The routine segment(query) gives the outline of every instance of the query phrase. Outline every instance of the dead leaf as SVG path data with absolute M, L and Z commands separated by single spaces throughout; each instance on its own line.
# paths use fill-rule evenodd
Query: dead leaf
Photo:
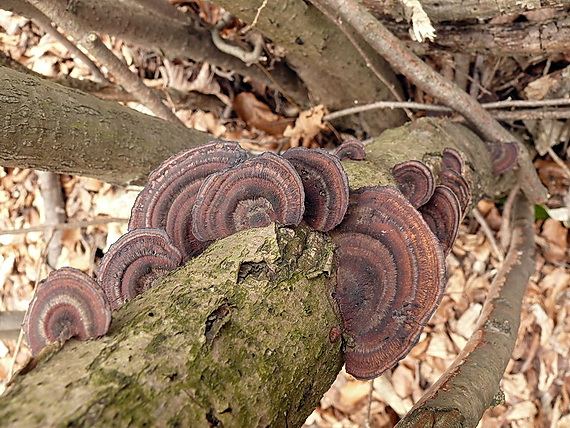
M 264 103 L 258 100 L 253 93 L 247 92 L 243 92 L 235 96 L 232 107 L 238 115 L 247 125 L 250 129 L 254 128 L 274 136 L 283 136 L 286 128 L 295 121 L 294 120 L 280 116 L 272 112 L 270 108 Z
M 290 137 L 290 147 L 296 147 L 300 145 L 304 147 L 310 147 L 310 144 L 314 137 L 319 134 L 322 130 L 326 129 L 326 125 L 323 122 L 323 118 L 327 111 L 323 105 L 318 105 L 310 109 L 302 112 L 301 112 L 295 123 L 294 127 L 288 126 L 283 135 Z

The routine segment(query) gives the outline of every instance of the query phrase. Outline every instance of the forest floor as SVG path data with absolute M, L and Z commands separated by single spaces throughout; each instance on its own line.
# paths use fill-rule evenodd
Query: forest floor
M 443 301 L 425 329 L 418 344 L 393 370 L 372 382 L 357 381 L 343 371 L 306 422 L 306 427 L 391 427 L 406 413 L 452 362 L 472 333 L 490 284 L 500 266 L 504 251 L 501 233 L 503 202 L 483 200 L 476 207 L 483 220 L 468 215 L 461 226 L 456 244 L 447 260 L 447 287 Z M 521 326 L 516 347 L 501 384 L 505 397 L 504 403 L 488 410 L 480 423 L 480 427 L 570 427 L 570 277 L 567 228 L 570 172 L 548 155 L 536 158 L 535 165 L 551 196 L 549 202 L 535 211 L 536 271 L 528 285 L 523 304 Z M 54 268 L 71 265 L 92 275 L 101 256 L 116 239 L 124 233 L 132 204 L 139 189 L 118 187 L 90 178 L 59 175 L 67 222 L 84 222 L 84 227 L 64 229 L 60 237 L 45 223 L 46 212 L 55 208 L 48 205 L 35 171 L 0 167 L 0 311 L 25 311 L 32 297 L 35 284 Z M 117 40 L 106 38 L 105 42 L 154 88 L 170 87 L 179 92 L 191 90 L 209 96 L 210 107 L 207 111 L 191 108 L 178 108 L 177 114 L 184 123 L 226 139 L 237 139 L 249 150 L 277 150 L 285 148 L 292 141 L 283 138 L 283 125 L 294 124 L 280 100 L 266 88 L 228 76 L 207 64 L 196 64 L 180 60 L 170 62 Z M 78 78 L 89 77 L 89 69 L 71 58 L 67 49 L 46 35 L 28 20 L 0 11 L 0 49 L 36 72 L 53 77 L 64 73 Z M 508 96 L 528 94 L 533 83 L 569 65 L 564 57 L 545 65 L 546 59 L 527 62 L 526 67 L 503 60 L 485 59 L 486 67 L 495 67 L 494 77 L 480 83 L 484 89 L 481 94 L 498 93 L 507 80 L 517 77 Z M 10 375 L 31 357 L 26 346 L 15 339 L 0 341 L 0 394 Z M 303 125 L 301 142 L 308 146 L 335 145 L 340 135 L 320 126 L 320 122 Z M 568 133 L 561 132 L 553 148 L 567 168 Z M 61 245 L 57 259 L 50 267 L 47 262 L 48 241 Z M 530 123 L 512 122 L 518 133 L 529 133 Z M 445 58 L 429 58 L 434 68 L 444 68 Z M 429 101 L 410 87 L 414 101 Z M 567 128 L 565 122 L 552 123 L 551 127 Z M 17 231 L 27 228 L 37 228 L 25 234 Z M 144 107 L 128 102 L 130 106 L 145 111 Z M 87 224 L 94 219 L 104 219 L 96 224 Z M 537 130 L 534 138 L 543 138 Z M 485 76 L 487 68 L 478 70 Z

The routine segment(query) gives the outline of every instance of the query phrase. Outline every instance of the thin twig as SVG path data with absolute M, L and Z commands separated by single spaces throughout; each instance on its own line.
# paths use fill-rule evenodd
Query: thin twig
M 564 161 L 556 154 L 552 148 L 552 147 L 547 148 L 548 152 L 548 153 L 552 158 L 557 165 L 562 169 L 565 174 L 567 179 L 570 179 L 570 170 Z
M 375 75 L 388 89 L 395 99 L 401 102 L 404 101 L 402 97 L 397 91 L 395 87 L 391 82 L 387 81 L 383 75 L 376 68 L 372 63 L 371 59 L 364 51 L 353 36 L 342 23 L 341 20 L 336 18 L 316 0 L 308 0 L 314 6 L 340 29 L 364 60 L 367 66 Z M 412 119 L 413 117 L 412 113 L 405 106 L 403 108 L 408 118 Z
M 472 214 L 476 220 L 480 225 L 486 237 L 490 244 L 494 254 L 497 259 L 502 263 L 504 260 L 504 252 L 498 245 L 494 237 L 494 234 L 483 215 L 481 213 L 477 208 L 472 209 Z
M 0 231 L 0 236 L 5 235 L 14 235 L 25 234 L 35 232 L 48 232 L 52 230 L 63 230 L 80 228 L 84 228 L 89 226 L 113 223 L 125 223 L 130 220 L 126 218 L 104 217 L 106 218 L 97 218 L 92 220 L 73 222 L 50 225 L 45 225 L 20 229 Z
M 367 411 L 365 425 L 366 428 L 370 428 L 371 426 L 371 407 L 373 396 L 374 387 L 374 383 L 375 379 L 373 379 L 369 381 L 370 387 L 367 406 Z
M 441 105 L 401 101 L 396 102 L 392 101 L 381 101 L 335 111 L 323 117 L 324 120 L 333 120 L 345 116 L 375 109 L 389 109 L 402 108 L 415 109 L 429 111 L 454 112 L 452 108 Z M 483 103 L 481 105 L 484 109 L 488 110 L 518 107 L 532 107 L 561 106 L 570 105 L 570 99 L 562 99 L 542 100 L 538 101 L 528 100 L 508 100 L 495 102 Z M 556 112 L 557 114 L 570 115 L 570 110 L 561 110 L 524 110 L 525 113 L 540 112 Z M 508 116 L 511 113 L 517 113 L 517 112 L 493 112 L 490 113 L 495 117 L 499 117 L 504 113 Z
M 243 28 L 240 32 L 241 34 L 245 34 L 255 27 L 257 24 L 260 15 L 263 9 L 266 7 L 268 0 L 263 0 L 263 2 L 259 8 L 258 8 L 255 16 L 251 24 L 248 25 Z
M 54 27 L 49 18 L 36 8 L 25 1 L 11 1 L 4 5 L 8 9 L 19 15 L 25 16 L 32 19 L 43 31 L 51 36 L 55 40 L 65 47 L 70 53 L 74 57 L 85 65 L 90 71 L 94 80 L 99 83 L 104 84 L 108 84 L 109 82 L 90 58 Z
M 49 246 L 54 234 L 52 229 L 50 234 L 47 239 L 43 247 L 39 257 L 37 261 L 36 268 L 36 282 L 33 293 L 32 298 L 33 299 L 37 291 L 39 280 L 38 280 L 41 276 L 42 261 L 45 260 L 48 250 Z M 23 328 L 21 328 L 16 345 L 13 356 L 6 379 L 8 380 L 8 384 L 11 382 L 14 371 L 15 364 L 20 350 L 23 338 Z M 28 313 L 29 305 L 25 312 Z M 25 319 L 26 314 L 24 314 Z
M 442 76 L 426 64 L 414 54 L 397 38 L 384 27 L 378 20 L 373 17 L 361 3 L 355 0 L 318 0 L 322 4 L 326 4 L 341 18 L 354 28 L 363 39 L 374 49 L 387 60 L 394 69 L 405 76 L 418 87 L 427 93 L 437 98 L 443 103 L 460 113 L 470 122 L 487 141 L 497 141 L 502 142 L 517 141 L 516 137 L 503 128 L 476 100 L 463 91 L 456 85 Z M 517 173 L 522 188 L 529 198 L 535 202 L 541 203 L 547 199 L 547 192 L 538 177 L 525 147 L 519 143 L 519 166 Z
M 170 109 L 163 103 L 158 95 L 144 84 L 140 78 L 129 70 L 128 66 L 124 63 L 107 48 L 95 33 L 89 33 L 77 23 L 76 15 L 66 9 L 59 8 L 50 1 L 44 0 L 27 0 L 32 4 L 40 11 L 49 18 L 56 22 L 67 33 L 73 37 L 76 41 L 87 49 L 91 55 L 107 68 L 112 75 L 117 79 L 118 83 L 137 98 L 139 102 L 147 107 L 157 116 L 165 120 L 185 126 Z
M 503 206 L 502 220 L 499 232 L 501 247 L 506 249 L 510 241 L 511 233 L 510 234 L 511 229 L 510 224 L 511 224 L 512 210 L 514 202 L 516 197 L 519 192 L 520 188 L 518 183 L 513 186 Z

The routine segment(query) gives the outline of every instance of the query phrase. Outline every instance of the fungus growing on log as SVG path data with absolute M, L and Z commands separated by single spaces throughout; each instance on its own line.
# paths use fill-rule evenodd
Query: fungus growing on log
M 445 169 L 440 172 L 440 184 L 445 186 L 451 189 L 456 195 L 460 205 L 461 209 L 462 216 L 464 215 L 471 199 L 471 194 L 470 190 L 469 185 L 465 179 L 456 171 L 451 169 Z
M 38 284 L 36 292 L 30 304 L 25 317 L 23 327 L 27 342 L 34 356 L 38 355 L 45 346 L 56 341 L 63 342 L 71 338 L 82 340 L 99 337 L 107 332 L 111 319 L 111 309 L 104 292 L 95 280 L 79 270 L 69 267 L 64 267 L 51 273 Z
M 445 268 L 443 251 L 440 244 L 419 213 L 397 189 L 389 187 L 365 187 L 351 192 L 348 211 L 342 223 L 330 233 L 337 248 L 336 253 L 338 260 L 336 298 L 343 318 L 343 337 L 347 337 L 345 361 L 347 372 L 359 379 L 370 379 L 378 376 L 394 365 L 409 352 L 418 339 L 421 331 L 440 302 L 444 288 Z
M 305 199 L 305 211 L 303 219 L 313 229 L 324 232 L 329 231 L 338 225 L 342 220 L 348 207 L 349 193 L 348 177 L 338 157 L 332 155 L 321 149 L 309 149 L 301 147 L 296 147 L 286 151 L 283 155 L 294 167 L 301 178 L 304 187 Z
M 197 240 L 192 234 L 191 213 L 199 188 L 207 177 L 212 174 L 236 165 L 247 159 L 247 152 L 234 142 L 212 141 L 201 146 L 183 151 L 167 159 L 149 175 L 147 186 L 140 192 L 133 207 L 129 224 L 129 230 L 140 228 L 158 228 L 166 230 L 173 243 L 182 253 L 184 262 L 202 252 L 208 244 Z
M 442 170 L 450 169 L 456 171 L 459 175 L 463 175 L 465 171 L 465 164 L 463 159 L 460 153 L 456 150 L 452 148 L 446 148 L 443 150 L 442 163 Z
M 445 256 L 447 256 L 451 250 L 455 241 L 462 216 L 460 204 L 456 195 L 452 190 L 445 186 L 438 185 L 428 203 L 420 207 L 419 210 L 429 227 L 440 242 Z
M 265 153 L 260 156 L 249 160 L 230 169 L 212 175 L 206 179 L 199 191 L 192 213 L 192 222 L 193 232 L 197 239 L 207 241 L 223 238 L 242 230 L 258 227 L 264 227 L 274 222 L 286 225 L 297 225 L 301 222 L 304 210 L 304 191 L 301 178 L 289 161 L 272 153 Z
M 340 146 L 335 150 L 334 154 L 341 160 L 364 160 L 366 157 L 366 153 L 363 145 L 360 141 L 356 140 L 348 140 L 340 144 Z
M 151 287 L 156 279 L 177 268 L 181 264 L 182 256 L 178 249 L 172 244 L 168 236 L 164 230 L 147 228 L 133 230 L 120 237 L 109 249 L 102 259 L 97 272 L 97 280 L 107 296 L 113 311 Z
M 434 191 L 435 185 L 435 179 L 431 170 L 428 166 L 421 162 L 416 160 L 410 160 L 398 164 L 393 167 L 392 172 L 399 189 L 416 209 L 428 202 Z
M 487 146 L 490 152 L 493 170 L 493 173 L 498 174 L 503 174 L 515 166 L 517 162 L 519 154 L 519 148 L 517 143 L 513 142 L 509 142 L 505 143 L 488 143 Z

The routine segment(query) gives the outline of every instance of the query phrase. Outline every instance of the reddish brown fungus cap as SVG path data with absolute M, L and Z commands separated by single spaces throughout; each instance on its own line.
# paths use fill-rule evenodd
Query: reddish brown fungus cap
M 465 179 L 454 170 L 448 169 L 440 171 L 440 184 L 445 186 L 451 189 L 455 194 L 459 202 L 461 208 L 462 216 L 464 215 L 471 199 L 471 194 L 469 185 Z
M 97 279 L 101 287 L 105 292 L 113 310 L 118 308 L 151 287 L 156 279 L 173 270 L 180 265 L 182 258 L 181 254 L 171 242 L 166 232 L 160 229 L 135 229 L 120 237 L 109 249 L 103 258 L 97 272 Z
M 493 171 L 496 174 L 503 174 L 515 166 L 518 160 L 519 152 L 518 144 L 514 142 L 509 142 L 507 143 L 487 143 L 487 146 L 490 152 L 492 161 Z
M 356 140 L 347 140 L 338 147 L 334 153 L 339 159 L 344 160 L 364 160 L 366 157 L 366 153 L 363 145 L 360 141 Z
M 441 246 L 419 213 L 399 191 L 391 187 L 365 187 L 351 193 L 348 211 L 343 222 L 330 233 L 337 248 L 336 253 L 338 260 L 336 299 L 339 305 L 344 325 L 344 333 L 353 339 L 346 346 L 346 371 L 359 379 L 370 379 L 378 376 L 394 365 L 409 352 L 418 339 L 423 327 L 440 302 L 444 288 L 445 266 Z
M 427 224 L 441 243 L 445 256 L 447 256 L 451 250 L 455 241 L 462 216 L 461 208 L 458 200 L 455 194 L 452 190 L 445 186 L 438 185 L 428 203 L 419 208 L 419 210 Z
M 301 178 L 289 161 L 272 153 L 265 153 L 258 157 L 247 161 L 235 167 L 208 177 L 200 189 L 192 214 L 193 233 L 200 240 L 208 241 L 223 238 L 239 231 L 256 227 L 263 227 L 275 222 L 285 225 L 296 225 L 300 223 L 304 210 L 304 191 Z
M 463 159 L 460 153 L 456 150 L 452 148 L 446 148 L 443 150 L 442 163 L 442 170 L 449 169 L 456 171 L 459 175 L 463 175 L 465 171 L 465 164 Z
M 247 152 L 234 142 L 211 141 L 201 146 L 183 151 L 166 160 L 155 170 L 149 175 L 148 184 L 139 194 L 133 207 L 129 224 L 129 230 L 140 228 L 158 228 L 166 230 L 175 245 L 182 253 L 185 261 L 203 251 L 208 244 L 199 241 L 192 235 L 191 212 L 200 186 L 209 175 L 239 164 L 247 159 Z
M 401 162 L 393 167 L 392 172 L 399 189 L 410 202 L 416 208 L 428 202 L 434 191 L 435 185 L 435 179 L 431 170 L 428 166 L 421 162 L 416 160 Z
M 332 155 L 321 149 L 310 149 L 298 147 L 287 150 L 282 156 L 294 166 L 301 178 L 304 187 L 305 197 L 305 210 L 304 219 L 309 226 L 318 231 L 330 231 L 342 221 L 348 207 L 349 193 L 348 177 L 338 157 Z
M 104 292 L 94 280 L 84 273 L 74 268 L 64 267 L 49 274 L 47 278 L 39 283 L 35 294 L 30 304 L 25 317 L 23 327 L 27 342 L 34 356 L 38 354 L 46 345 L 58 341 L 62 342 L 72 338 L 84 340 L 101 336 L 107 332 L 111 319 L 111 309 Z

